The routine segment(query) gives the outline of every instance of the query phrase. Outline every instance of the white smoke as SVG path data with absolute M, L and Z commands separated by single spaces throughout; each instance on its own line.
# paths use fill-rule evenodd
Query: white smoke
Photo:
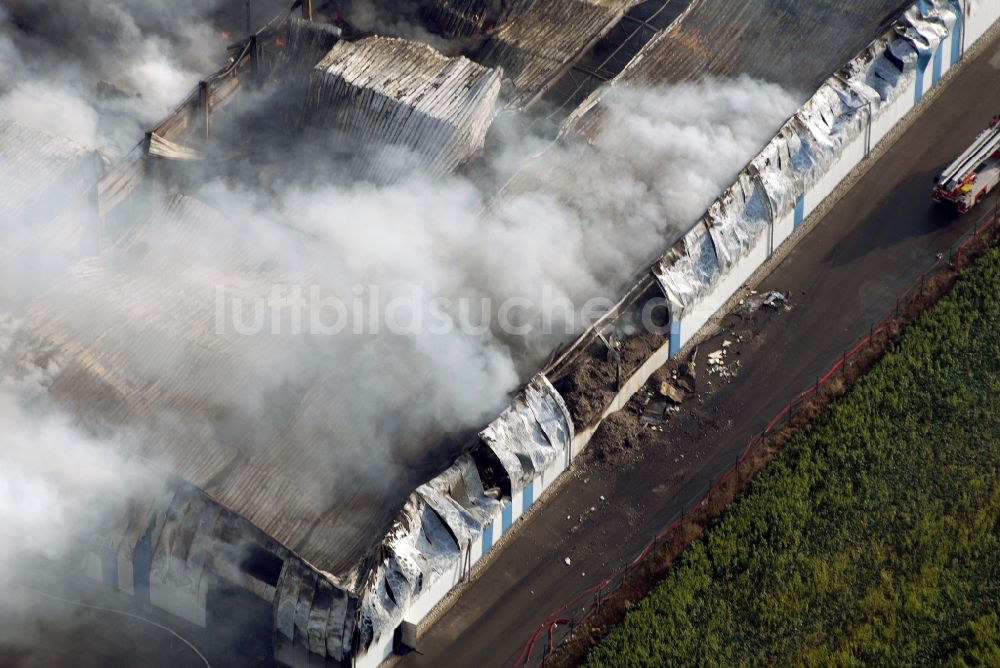
M 140 140 L 145 129 L 165 116 L 204 75 L 219 67 L 225 60 L 223 26 L 241 35 L 245 24 L 243 3 L 229 0 L 182 0 L 160 3 L 143 0 L 68 0 L 40 3 L 33 0 L 0 0 L 0 116 L 89 145 L 121 152 Z M 289 6 L 285 0 L 254 0 L 257 26 Z
M 402 301 L 404 324 L 419 319 L 423 324 L 392 333 L 380 318 L 380 329 L 316 339 L 272 335 L 272 344 L 284 352 L 279 360 L 265 361 L 256 344 L 236 347 L 246 366 L 258 369 L 256 380 L 224 400 L 252 415 L 273 402 L 274 391 L 315 369 L 330 369 L 323 381 L 331 397 L 311 429 L 328 430 L 329 448 L 310 455 L 312 467 L 336 472 L 304 484 L 327 504 L 339 501 L 342 487 L 394 488 L 401 478 L 414 485 L 428 474 L 421 461 L 445 462 L 429 443 L 482 426 L 505 406 L 509 392 L 534 371 L 555 346 L 580 330 L 574 312 L 593 297 L 616 298 L 634 275 L 666 249 L 699 216 L 796 107 L 798 101 L 778 87 L 746 78 L 733 81 L 710 80 L 653 91 L 616 91 L 609 96 L 604 128 L 589 142 L 570 139 L 552 147 L 522 167 L 511 187 L 500 200 L 468 178 L 454 177 L 433 181 L 419 175 L 379 189 L 369 184 L 289 186 L 265 195 L 215 182 L 196 193 L 239 226 L 237 243 L 229 225 L 221 235 L 199 232 L 199 251 L 208 263 L 240 242 L 256 262 L 270 262 L 277 275 L 320 285 L 323 294 L 346 304 L 377 294 L 380 306 Z M 499 326 L 498 309 L 513 298 L 521 300 L 512 324 L 531 326 L 527 334 L 512 335 Z M 505 155 L 526 153 L 539 147 L 539 137 L 507 137 Z M 471 310 L 482 330 L 471 334 L 458 326 Z M 151 245 L 190 253 L 188 246 L 164 239 Z M 455 324 L 445 333 L 431 329 L 434 324 Z M 504 173 L 510 161 L 502 157 L 495 169 Z M 152 278 L 168 284 L 172 275 Z
M 31 582 L 26 574 L 57 565 L 81 566 L 81 547 L 106 518 L 122 515 L 126 502 L 140 492 L 148 494 L 163 478 L 151 468 L 128 455 L 128 449 L 113 441 L 102 440 L 80 430 L 70 417 L 46 398 L 46 385 L 60 371 L 53 359 L 26 364 L 15 360 L 24 353 L 18 342 L 19 323 L 6 317 L 0 319 L 0 494 L 0 586 L 9 594 L 0 598 L 0 615 L 10 615 L 21 602 L 14 590 Z M 11 638 L 0 632 L 0 641 L 11 642 Z
M 122 504 L 135 492 L 143 489 L 150 479 L 146 470 L 140 465 L 125 458 L 120 450 L 91 438 L 72 425 L 69 419 L 51 411 L 39 414 L 24 407 L 19 397 L 7 390 L 0 390 L 0 424 L 4 424 L 3 445 L 0 454 L 0 586 L 8 587 L 17 572 L 16 566 L 28 559 L 60 560 L 107 513 L 121 510 Z
M 366 183 L 294 185 L 264 192 L 217 179 L 192 193 L 221 212 L 227 223 L 197 230 L 147 228 L 146 256 L 115 269 L 149 298 L 129 305 L 131 320 L 114 311 L 136 294 L 113 294 L 102 302 L 86 302 L 68 278 L 44 300 L 82 341 L 114 341 L 121 359 L 136 360 L 146 381 L 195 378 L 205 349 L 225 349 L 235 378 L 212 393 L 203 415 L 161 414 L 144 427 L 212 434 L 254 451 L 291 441 L 303 493 L 326 508 L 361 490 L 408 489 L 445 465 L 457 450 L 441 442 L 480 427 L 505 406 L 510 392 L 580 326 L 565 309 L 545 312 L 544 302 L 578 307 L 593 297 L 614 298 L 624 285 L 684 232 L 801 102 L 777 86 L 744 78 L 728 81 L 712 79 L 655 90 L 612 90 L 601 130 L 587 141 L 571 137 L 553 146 L 500 121 L 490 173 L 511 185 L 498 200 L 494 187 L 459 175 L 434 182 L 419 175 L 380 189 Z M 0 0 L 12 16 L 28 17 L 36 32 L 0 31 L 1 72 L 15 72 L 0 88 L 0 115 L 95 145 L 129 146 L 211 67 L 200 46 L 216 38 L 197 26 L 204 3 L 192 1 L 168 8 L 143 0 L 62 2 L 66 15 L 57 19 L 37 13 L 38 2 Z M 131 490 L 120 481 L 143 478 L 116 449 L 85 435 L 66 419 L 26 413 L 0 394 L 4 447 L 0 452 L 0 541 L 9 546 L 0 563 L 32 551 L 55 556 L 73 539 L 89 495 L 116 500 Z M 183 284 L 187 310 L 215 313 L 216 286 L 240 283 L 245 265 L 274 278 L 275 283 L 310 283 L 346 303 L 377 291 L 383 304 L 406 298 L 410 314 L 445 323 L 460 320 L 462 304 L 526 299 L 515 319 L 533 326 L 533 333 L 517 337 L 488 326 L 476 334 L 454 329 L 443 335 L 423 326 L 402 334 L 382 331 L 306 337 L 283 334 L 212 338 L 214 323 L 190 323 L 185 310 L 167 308 Z M 108 78 L 129 95 L 100 101 L 91 85 Z M 221 413 L 239 427 L 230 435 L 216 423 Z M 157 220 L 156 204 L 149 202 L 142 221 Z M 319 399 L 303 406 L 302 395 L 318 387 Z M 109 104 L 122 122 L 107 125 Z M 239 270 L 226 258 L 243 258 Z
M 35 129 L 50 132 L 58 128 L 60 135 L 70 138 L 86 146 L 95 147 L 105 143 L 99 132 L 99 114 L 95 108 L 82 97 L 77 95 L 69 88 L 53 85 L 49 82 L 36 82 L 28 81 L 14 86 L 0 100 L 0 118 L 11 120 Z

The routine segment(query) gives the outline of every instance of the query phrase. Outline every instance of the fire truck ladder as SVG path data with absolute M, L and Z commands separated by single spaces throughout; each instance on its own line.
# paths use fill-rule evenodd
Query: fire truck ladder
M 1000 123 L 995 123 L 991 128 L 981 133 L 972 145 L 951 164 L 939 177 L 938 185 L 946 190 L 954 190 L 966 176 L 996 152 L 1000 151 Z

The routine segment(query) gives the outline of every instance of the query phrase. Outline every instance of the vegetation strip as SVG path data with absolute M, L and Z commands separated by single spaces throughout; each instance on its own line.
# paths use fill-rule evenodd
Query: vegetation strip
M 646 549 L 625 569 L 615 573 L 552 613 L 551 621 L 543 623 L 530 639 L 516 662 L 517 666 L 533 664 L 535 649 L 542 652 L 542 664 L 546 666 L 577 666 L 614 624 L 621 621 L 632 604 L 650 592 L 665 576 L 676 560 L 691 543 L 701 537 L 704 527 L 714 522 L 800 430 L 811 423 L 824 407 L 839 397 L 873 366 L 900 338 L 905 327 L 950 290 L 958 278 L 978 257 L 996 244 L 998 239 L 996 215 L 984 215 L 942 256 L 940 261 L 897 301 L 894 309 L 853 352 L 853 358 L 844 358 L 834 365 L 840 372 L 797 397 L 764 435 L 752 439 L 737 466 L 724 472 L 700 499 L 654 538 Z M 592 598 L 584 611 L 579 607 L 588 597 Z
M 960 279 L 953 290 L 905 331 L 899 343 L 842 399 L 795 436 L 723 518 L 687 549 L 667 576 L 587 658 L 587 665 L 653 665 L 908 664 L 997 665 L 1000 661 L 1000 525 L 1000 416 L 996 399 L 1000 383 L 1000 250 L 991 249 Z

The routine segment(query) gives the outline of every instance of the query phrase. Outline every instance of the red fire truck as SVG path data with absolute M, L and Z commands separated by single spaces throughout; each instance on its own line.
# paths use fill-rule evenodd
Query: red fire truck
M 956 204 L 960 213 L 968 212 L 1000 182 L 1000 115 L 994 117 L 990 126 L 978 136 L 971 146 L 963 153 L 935 179 L 935 186 L 932 196 L 935 201 L 948 201 Z

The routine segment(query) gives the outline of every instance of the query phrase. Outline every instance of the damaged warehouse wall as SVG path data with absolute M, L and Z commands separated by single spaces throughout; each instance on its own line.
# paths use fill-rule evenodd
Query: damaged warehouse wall
M 918 102 L 962 56 L 963 7 L 956 1 L 921 2 L 908 9 L 894 27 L 826 82 L 739 177 L 738 181 L 712 205 L 705 217 L 652 269 L 669 301 L 673 317 L 670 350 L 674 356 L 742 284 L 773 253 Z M 979 21 L 1000 16 L 1000 5 L 990 17 L 982 6 L 976 6 Z
M 537 377 L 517 396 L 510 408 L 480 433 L 478 445 L 441 475 L 415 489 L 387 535 L 351 577 L 341 581 L 311 564 L 245 519 L 236 517 L 196 491 L 179 488 L 129 517 L 125 534 L 111 534 L 95 550 L 88 571 L 123 590 L 142 596 L 148 578 L 148 601 L 201 624 L 208 620 L 211 581 L 231 581 L 271 607 L 278 660 L 291 666 L 310 665 L 319 657 L 362 666 L 377 665 L 392 652 L 395 632 L 401 622 L 418 623 L 464 577 L 568 466 L 592 433 L 592 428 L 576 432 L 566 404 L 544 376 Z M 871 149 L 925 92 L 1000 15 L 1000 3 L 919 2 L 890 32 L 824 85 L 676 247 L 653 270 L 672 305 L 674 324 L 671 340 L 627 380 L 607 411 L 621 405 L 671 353 L 675 353 Z M 163 127 L 162 142 L 111 174 L 102 191 L 122 203 L 156 160 L 183 160 L 191 156 L 180 134 Z M 242 558 L 226 559 L 232 522 L 248 543 L 282 561 L 275 581 L 275 560 L 262 555 L 264 579 L 241 571 Z M 196 138 L 213 106 L 211 88 L 204 97 L 190 98 L 183 127 Z
M 238 606 L 241 623 L 263 632 L 273 629 L 279 654 L 285 648 L 298 646 L 308 650 L 291 653 L 306 657 L 310 652 L 342 662 L 352 654 L 358 598 L 330 576 L 306 562 L 244 518 L 216 503 L 197 487 L 177 481 L 161 493 L 133 500 L 121 522 L 93 539 L 82 563 L 83 571 L 93 579 L 199 626 L 223 626 L 230 623 L 234 604 Z
M 821 87 L 684 238 L 654 266 L 653 273 L 671 305 L 671 337 L 626 381 L 600 418 L 620 409 L 660 366 L 679 351 L 743 283 L 789 238 L 805 219 L 872 150 L 985 32 L 1000 18 L 1000 2 L 921 1 L 909 8 L 890 30 Z M 571 433 L 568 448 L 555 450 L 549 459 L 538 460 L 519 449 L 534 444 L 530 451 L 539 455 L 537 432 L 509 428 L 526 400 L 522 394 L 508 411 L 481 435 L 486 444 L 506 443 L 498 455 L 510 477 L 512 491 L 490 523 L 482 524 L 482 517 L 470 526 L 480 526 L 479 539 L 462 532 L 458 551 L 451 552 L 449 567 L 437 566 L 438 575 L 410 607 L 382 617 L 382 637 L 375 634 L 366 654 L 358 657 L 358 665 L 375 666 L 393 650 L 388 628 L 401 619 L 416 624 L 513 524 L 586 445 L 599 423 Z M 400 568 L 386 556 L 379 570 L 387 583 Z M 379 596 L 378 589 L 366 593 L 370 600 Z M 566 428 L 574 429 L 567 410 Z M 482 508 L 492 507 L 492 495 Z
M 416 490 L 382 544 L 375 565 L 363 588 L 359 624 L 360 646 L 356 666 L 376 666 L 393 652 L 394 632 L 401 622 L 418 623 L 457 585 L 469 576 L 472 568 L 513 525 L 569 465 L 574 431 L 567 406 L 544 376 L 537 376 L 514 400 L 511 406 L 480 434 L 480 444 L 442 474 Z

